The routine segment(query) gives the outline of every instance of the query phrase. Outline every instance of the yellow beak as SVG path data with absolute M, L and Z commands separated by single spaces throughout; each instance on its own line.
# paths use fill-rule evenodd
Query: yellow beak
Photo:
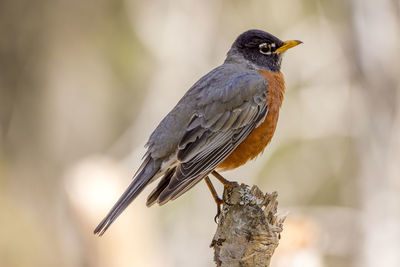
M 276 48 L 275 52 L 280 53 L 282 53 L 289 49 L 298 45 L 302 43 L 302 41 L 296 40 L 288 40 L 290 41 L 285 41 L 283 45 L 277 49 Z

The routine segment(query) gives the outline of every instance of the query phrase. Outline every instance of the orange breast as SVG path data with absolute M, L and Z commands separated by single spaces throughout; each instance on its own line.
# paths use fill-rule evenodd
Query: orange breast
M 217 168 L 219 170 L 227 170 L 236 168 L 244 164 L 248 161 L 254 158 L 262 152 L 271 140 L 276 128 L 279 115 L 279 111 L 283 100 L 285 89 L 285 85 L 283 76 L 281 72 L 271 72 L 263 70 L 258 72 L 268 81 L 268 91 L 267 98 L 268 112 L 264 122 L 255 129 L 252 132 Z

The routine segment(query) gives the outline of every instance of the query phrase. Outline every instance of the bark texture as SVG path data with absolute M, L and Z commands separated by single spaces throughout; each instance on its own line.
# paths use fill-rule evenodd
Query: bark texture
M 231 187 L 227 187 L 224 191 L 224 202 L 221 213 L 218 218 L 218 227 L 211 244 L 214 249 L 214 259 L 218 267 L 223 267 L 227 266 L 232 267 L 239 266 L 260 267 L 269 266 L 271 258 L 275 250 L 279 243 L 280 236 L 285 216 L 277 216 L 277 198 L 278 194 L 276 192 L 264 194 L 256 185 L 251 188 L 244 184 Z

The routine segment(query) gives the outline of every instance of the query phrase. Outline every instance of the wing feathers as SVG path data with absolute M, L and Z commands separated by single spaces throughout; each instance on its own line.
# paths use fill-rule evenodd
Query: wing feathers
M 198 107 L 179 143 L 177 157 L 179 163 L 174 174 L 171 178 L 168 185 L 160 194 L 157 200 L 158 204 L 163 204 L 186 191 L 215 168 L 245 139 L 264 118 L 268 110 L 266 103 L 267 85 L 265 79 L 256 73 L 252 73 L 241 74 L 231 80 L 229 84 L 221 88 L 210 88 L 206 91 L 202 91 L 197 99 L 198 101 Z

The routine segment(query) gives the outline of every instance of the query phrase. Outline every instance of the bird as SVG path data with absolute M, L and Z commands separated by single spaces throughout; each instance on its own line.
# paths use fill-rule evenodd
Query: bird
M 280 71 L 283 54 L 289 49 L 303 43 L 298 40 L 283 41 L 268 32 L 252 29 L 240 34 L 233 43 L 222 65 L 215 68 L 197 81 L 184 95 L 170 112 L 162 120 L 150 136 L 145 146 L 146 150 L 141 163 L 128 187 L 108 213 L 94 230 L 95 234 L 102 235 L 135 198 L 140 194 L 147 185 L 159 179 L 158 183 L 148 197 L 146 204 L 149 207 L 156 203 L 162 205 L 177 198 L 204 179 L 212 193 L 217 204 L 221 203 L 209 178 L 210 173 L 227 186 L 232 184 L 218 172 L 234 169 L 257 157 L 271 141 L 275 131 L 285 91 L 285 83 L 283 75 Z

